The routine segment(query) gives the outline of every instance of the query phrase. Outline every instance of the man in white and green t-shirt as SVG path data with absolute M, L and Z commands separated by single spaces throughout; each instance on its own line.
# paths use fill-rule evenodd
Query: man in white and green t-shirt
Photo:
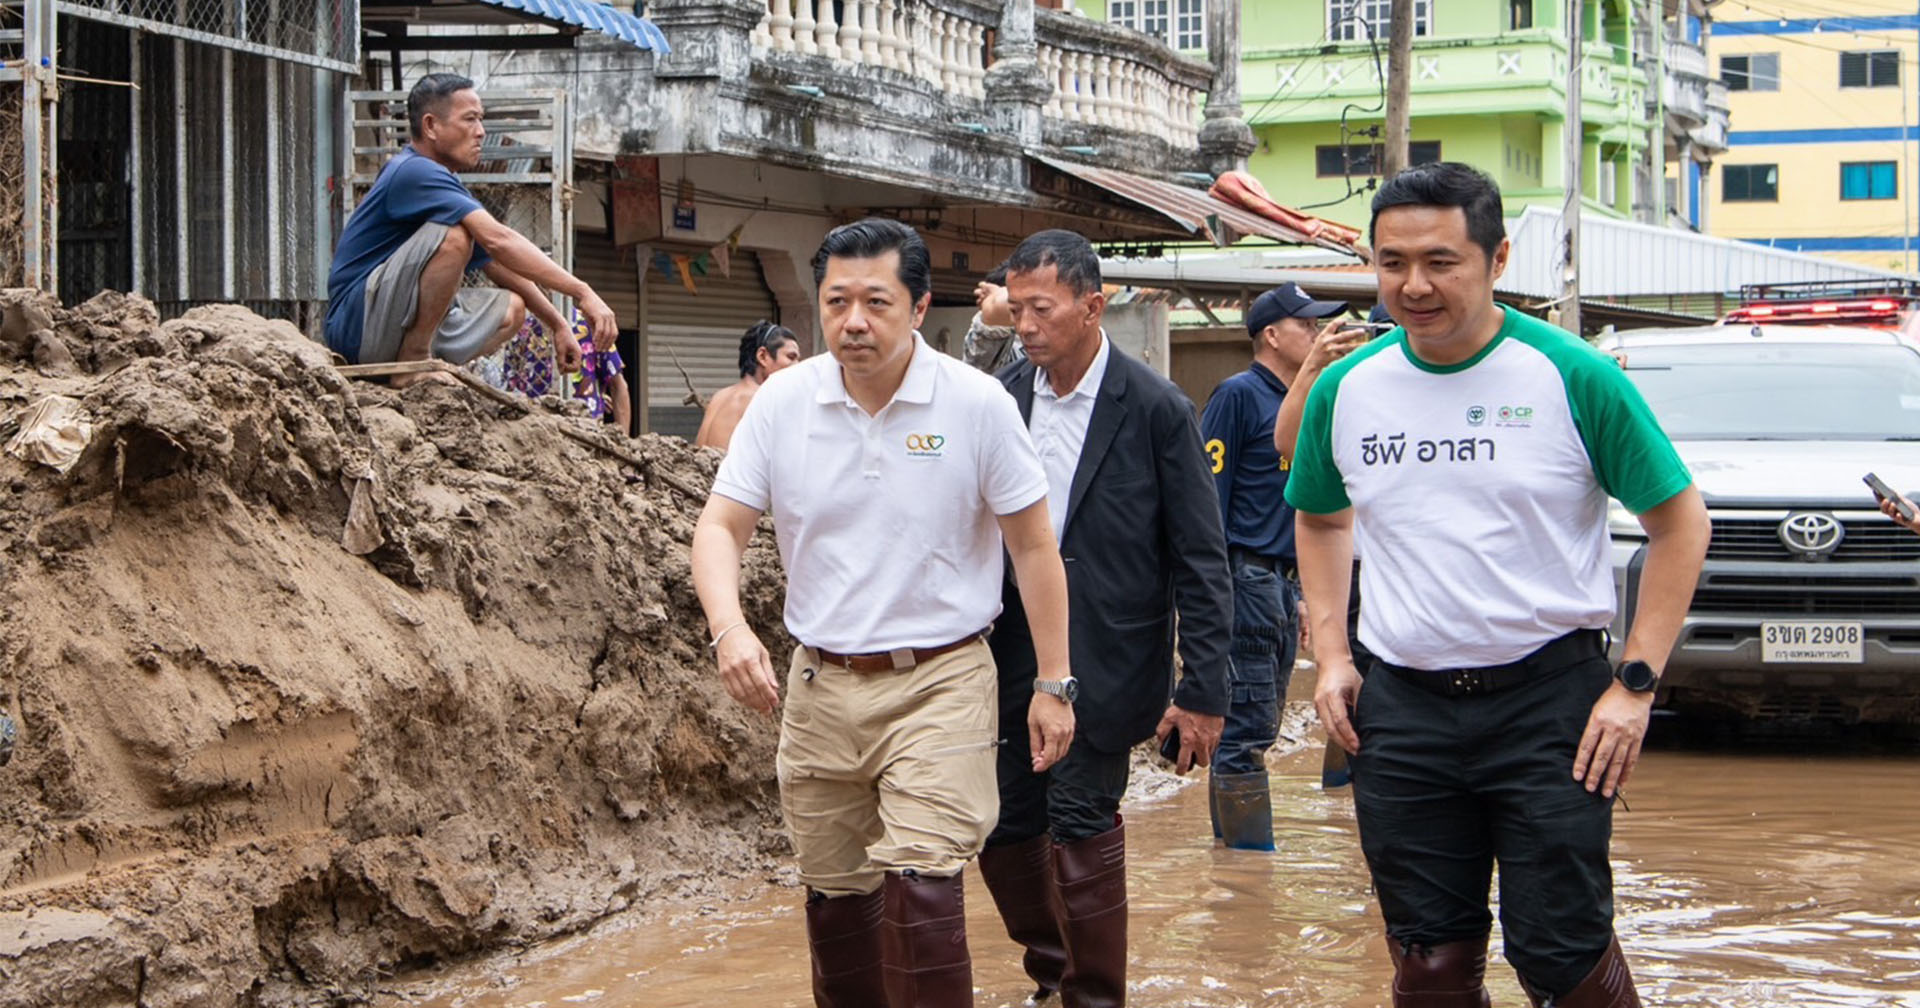
M 1622 1008 L 1640 1004 L 1613 929 L 1609 848 L 1612 800 L 1637 761 L 1657 682 L 1690 600 L 1709 536 L 1705 509 L 1689 475 L 1646 405 L 1613 361 L 1568 333 L 1495 303 L 1491 291 L 1509 256 L 1498 189 L 1484 174 L 1461 164 L 1427 164 L 1397 175 L 1374 197 L 1372 231 L 1381 298 L 1401 326 L 1328 368 L 1309 393 L 1286 497 L 1297 511 L 1296 547 L 1320 671 L 1315 703 L 1331 737 L 1351 753 L 1359 831 L 1389 934 L 1396 1008 L 1486 1005 L 1487 888 L 1497 859 L 1506 956 L 1537 1006 Z M 1638 514 L 1650 538 L 1639 600 L 1619 667 L 1608 666 L 1602 634 L 1615 611 L 1605 514 L 1610 495 Z M 1355 539 L 1363 553 L 1359 638 L 1378 659 L 1368 670 L 1355 669 L 1344 620 Z

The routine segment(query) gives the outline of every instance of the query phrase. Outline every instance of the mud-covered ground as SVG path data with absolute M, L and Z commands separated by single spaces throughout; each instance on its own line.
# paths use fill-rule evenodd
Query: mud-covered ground
M 0 709 L 20 723 L 17 752 L 0 774 L 0 1006 L 275 1006 L 357 1002 L 395 971 L 577 930 L 611 912 L 663 897 L 687 898 L 768 864 L 782 852 L 770 769 L 773 726 L 728 701 L 710 673 L 685 548 L 716 457 L 673 440 L 618 441 L 641 465 L 560 435 L 591 421 L 541 407 L 524 417 L 455 386 L 421 385 L 401 391 L 341 377 L 318 344 L 236 307 L 205 308 L 163 325 L 146 301 L 108 294 L 69 311 L 26 291 L 0 293 L 0 437 L 11 437 L 25 408 L 52 393 L 77 398 L 92 430 L 69 472 L 0 453 Z M 748 614 L 761 628 L 779 627 L 778 566 L 767 535 L 748 558 Z

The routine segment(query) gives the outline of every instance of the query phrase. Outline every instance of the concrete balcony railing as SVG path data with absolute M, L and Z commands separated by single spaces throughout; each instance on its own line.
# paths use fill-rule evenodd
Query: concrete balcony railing
M 752 32 L 753 50 L 756 56 L 771 52 L 817 58 L 835 65 L 884 69 L 921 79 L 950 94 L 971 99 L 984 99 L 987 33 L 998 20 L 998 6 L 954 0 L 935 2 L 896 0 L 767 0 L 765 14 Z
M 1706 114 L 1701 125 L 1690 132 L 1690 136 L 1695 146 L 1714 154 L 1724 153 L 1729 148 L 1728 135 L 1730 116 L 1727 87 L 1722 82 L 1715 80 L 1707 82 L 1705 101 Z
M 1730 112 L 1729 91 L 1724 82 L 1717 80 L 1709 80 L 1706 93 L 1706 105 L 1710 112 L 1717 113 L 1723 118 Z
M 1670 74 L 1678 74 L 1706 80 L 1714 75 L 1709 72 L 1708 61 L 1703 48 L 1683 38 L 1670 38 L 1666 41 L 1665 54 L 1665 69 Z
M 1662 82 L 1661 90 L 1665 111 L 1670 121 L 1684 131 L 1690 131 L 1705 122 L 1709 115 L 1707 107 L 1708 80 L 1699 77 L 1669 73 Z
M 924 82 L 954 102 L 985 103 L 987 70 L 992 64 L 990 40 L 1000 21 L 1002 5 L 971 0 L 765 0 L 766 10 L 751 34 L 753 56 L 819 62 L 822 74 L 901 75 Z M 1173 146 L 1191 148 L 1198 142 L 1199 104 L 1212 75 L 1208 65 L 1181 57 L 1143 35 L 1095 21 L 1042 10 L 1036 20 L 1039 65 L 1053 89 L 1044 109 L 1048 118 L 1087 127 L 1157 136 Z
M 1549 30 L 1529 30 L 1493 36 L 1416 39 L 1410 71 L 1415 107 L 1427 115 L 1561 114 L 1566 64 L 1565 42 Z M 1252 50 L 1243 54 L 1242 89 L 1246 95 L 1288 94 L 1285 102 L 1254 103 L 1253 124 L 1339 120 L 1342 109 L 1353 101 L 1370 105 L 1379 99 L 1383 64 L 1366 44 L 1342 44 L 1330 52 L 1320 46 L 1274 50 Z M 1590 123 L 1645 116 L 1644 108 L 1632 108 L 1636 98 L 1644 102 L 1647 74 L 1630 62 L 1614 58 L 1612 48 L 1602 43 L 1588 43 L 1584 53 L 1583 94 Z
M 1083 125 L 1158 136 L 1174 147 L 1191 149 L 1197 144 L 1202 102 L 1211 82 L 1212 68 L 1206 63 L 1184 57 L 1147 36 L 1101 22 L 1042 9 L 1035 12 L 1040 65 L 1055 87 L 1044 111 L 1048 118 Z

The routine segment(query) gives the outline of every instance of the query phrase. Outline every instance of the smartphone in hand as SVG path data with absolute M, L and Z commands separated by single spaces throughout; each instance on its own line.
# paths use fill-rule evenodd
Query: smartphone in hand
M 1181 741 L 1179 730 L 1177 726 L 1170 729 L 1166 737 L 1161 743 L 1159 750 L 1160 756 L 1177 769 L 1180 755 Z
M 1896 509 L 1905 521 L 1910 522 L 1915 520 L 1916 511 L 1913 505 L 1882 481 L 1873 473 L 1869 472 L 1863 477 L 1863 481 L 1880 499 L 1894 502 Z

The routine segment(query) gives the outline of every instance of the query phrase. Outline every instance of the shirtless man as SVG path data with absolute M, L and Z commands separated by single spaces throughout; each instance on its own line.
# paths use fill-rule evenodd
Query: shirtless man
M 757 391 L 771 374 L 799 362 L 802 357 L 797 339 L 790 329 L 762 320 L 749 329 L 741 340 L 739 354 L 740 380 L 715 394 L 706 407 L 704 417 L 695 439 L 695 445 L 715 447 L 725 451 L 740 420 Z

